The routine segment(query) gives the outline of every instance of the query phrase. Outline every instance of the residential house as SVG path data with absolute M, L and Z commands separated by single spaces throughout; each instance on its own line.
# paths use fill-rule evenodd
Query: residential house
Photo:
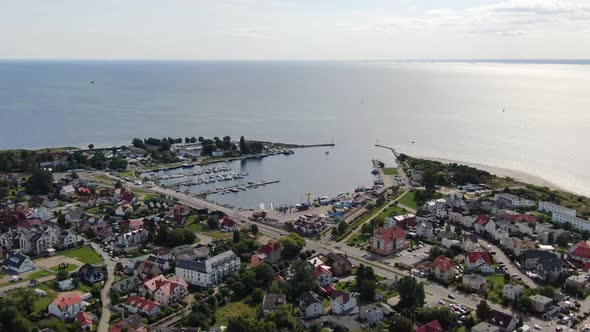
M 262 305 L 262 311 L 265 316 L 280 309 L 280 307 L 287 304 L 286 296 L 285 294 L 281 294 L 269 293 L 270 294 L 266 294 L 263 300 Z
M 127 293 L 134 290 L 138 288 L 142 285 L 142 280 L 136 276 L 134 275 L 117 282 L 114 282 L 111 287 L 111 290 L 117 291 L 121 293 Z
M 136 296 L 131 296 L 123 303 L 123 307 L 124 307 L 131 313 L 139 313 L 147 316 L 152 317 L 156 315 L 160 312 L 160 303 L 146 299 L 147 298 Z
M 443 247 L 448 248 L 454 247 L 461 248 L 461 241 L 444 237 L 444 238 L 441 239 L 441 243 Z
M 144 220 L 141 218 L 137 218 L 139 219 L 135 219 L 125 220 L 121 222 L 121 226 L 127 229 L 132 230 L 136 230 L 144 227 Z
M 340 315 L 349 313 L 355 309 L 357 305 L 357 301 L 355 295 L 351 293 L 343 291 L 336 291 L 330 295 L 331 309 L 332 313 Z
M 425 221 L 430 222 L 434 222 L 435 220 L 435 215 L 428 210 L 426 209 L 421 209 L 416 212 L 416 223 L 424 222 Z
M 489 216 L 485 215 L 479 215 L 475 221 L 473 226 L 474 228 L 475 233 L 480 234 L 484 234 L 482 233 L 487 232 L 492 235 L 495 231 L 495 224 L 494 222 Z
M 455 268 L 452 264 L 450 258 L 444 256 L 440 256 L 434 260 L 431 266 L 431 272 L 435 278 L 445 282 L 449 282 L 455 277 L 457 273 Z
M 404 249 L 406 233 L 401 228 L 396 226 L 391 228 L 384 229 L 378 226 L 374 228 L 373 236 L 370 238 L 369 242 L 371 246 L 371 251 L 378 254 L 383 256 L 387 256 Z
M 48 313 L 54 315 L 62 320 L 71 319 L 77 316 L 81 312 L 85 311 L 87 303 L 83 301 L 81 297 L 79 292 L 71 292 L 69 293 L 61 293 L 49 304 L 48 309 Z
M 588 275 L 584 274 L 580 274 L 582 275 L 573 275 L 567 278 L 566 281 L 566 286 L 572 287 L 572 288 L 580 290 L 586 290 L 588 285 Z
M 32 218 L 39 219 L 43 221 L 47 221 L 53 217 L 53 212 L 49 208 L 42 206 L 34 209 L 32 213 Z
M 486 274 L 491 274 L 495 272 L 490 256 L 487 252 L 476 251 L 478 252 L 468 252 L 465 258 L 465 262 L 467 270 L 473 271 L 477 271 Z
M 524 250 L 520 258 L 521 264 L 525 269 L 533 270 L 540 275 L 541 279 L 559 279 L 567 273 L 568 267 L 566 263 L 556 254 L 548 251 L 536 250 Z
M 328 267 L 323 265 L 319 265 L 315 267 L 313 274 L 314 279 L 319 286 L 321 287 L 325 287 L 332 284 L 332 274 Z
M 431 239 L 434 235 L 434 225 L 430 222 L 425 221 L 418 223 L 416 230 L 416 236 L 420 238 L 429 239 Z
M 57 284 L 58 288 L 62 291 L 66 291 L 73 290 L 76 286 L 73 281 L 74 280 L 70 278 L 68 279 L 57 282 Z
M 175 276 L 168 279 L 162 275 L 161 275 L 145 281 L 139 291 L 142 296 L 148 295 L 163 305 L 166 306 L 182 301 L 188 294 L 188 284 L 181 278 Z
M 98 205 L 97 197 L 93 196 L 84 196 L 79 198 L 79 206 L 86 209 L 91 208 L 97 205 Z
M 65 222 L 69 224 L 72 223 L 76 223 L 82 219 L 84 215 L 84 209 L 80 207 L 73 207 L 68 210 L 65 215 Z
M 416 216 L 413 214 L 403 214 L 405 215 L 400 215 L 392 217 L 394 225 L 390 225 L 393 226 L 397 226 L 403 228 L 401 229 L 406 229 L 410 227 L 415 227 L 416 225 Z
M 586 241 L 580 241 L 575 245 L 568 249 L 568 259 L 579 265 L 584 266 L 585 264 L 590 262 L 590 247 Z
M 509 314 L 501 312 L 497 310 L 493 309 L 485 320 L 486 322 L 499 328 L 501 332 L 507 332 L 516 330 L 516 325 L 518 324 L 518 320 L 513 316 Z
M 185 205 L 176 205 L 169 209 L 168 213 L 166 214 L 166 218 L 167 218 L 174 221 L 175 223 L 180 224 L 184 224 L 186 220 L 186 218 L 190 212 L 191 211 L 190 207 L 189 207 Z
M 467 215 L 462 216 L 461 225 L 469 229 L 474 228 L 475 220 L 476 222 L 476 218 L 475 216 Z
M 550 309 L 553 302 L 553 299 L 538 294 L 529 297 L 532 303 L 532 307 L 535 312 L 540 313 L 544 313 Z
M 125 247 L 129 247 L 138 245 L 146 241 L 148 237 L 148 231 L 142 228 L 139 229 L 120 234 L 117 237 L 117 242 L 119 246 Z
M 524 293 L 525 287 L 521 285 L 516 284 L 516 285 L 509 284 L 505 284 L 503 290 L 503 296 L 513 301 L 518 299 Z
M 80 330 L 85 331 L 92 331 L 93 320 L 92 319 L 91 315 L 85 312 L 81 312 L 76 316 L 76 320 L 79 324 L 80 328 Z
M 135 275 L 142 279 L 151 278 L 152 278 L 163 273 L 157 265 L 153 263 L 146 260 L 142 261 L 139 261 L 134 263 L 133 269 Z
M 9 273 L 15 274 L 19 274 L 31 271 L 36 269 L 34 262 L 27 256 L 23 254 L 17 253 L 12 253 L 8 252 L 6 256 L 3 263 L 5 271 Z
M 134 210 L 132 205 L 127 203 L 118 206 L 115 211 L 115 215 L 118 216 L 126 216 L 131 214 Z
M 531 240 L 527 240 L 517 239 L 513 244 L 513 251 L 516 256 L 521 256 L 524 251 L 527 250 L 534 250 L 536 247 L 536 242 Z
M 171 269 L 170 263 L 168 260 L 161 258 L 159 258 L 153 255 L 150 255 L 146 260 L 153 263 L 159 267 L 163 272 L 166 272 Z
M 268 262 L 272 264 L 279 262 L 281 258 L 282 249 L 278 243 L 268 243 L 268 244 L 261 246 L 256 254 L 251 255 L 251 268 L 255 268 L 263 262 Z
M 86 282 L 91 284 L 105 280 L 107 274 L 107 270 L 105 266 L 97 265 L 85 264 L 78 270 L 77 274 L 79 279 Z
M 362 306 L 359 311 L 359 319 L 364 322 L 371 326 L 374 326 L 384 318 L 384 312 L 383 308 L 375 304 L 370 305 Z
M 145 318 L 138 314 L 133 314 L 129 316 L 114 324 L 114 326 L 108 332 L 121 332 L 125 331 L 130 332 L 148 332 L 148 324 L 143 323 Z M 194 332 L 192 331 L 185 331 L 186 332 Z M 149 331 L 150 332 L 157 332 L 155 331 Z
M 478 292 L 484 292 L 487 288 L 487 283 L 486 278 L 480 275 L 474 274 L 464 274 L 462 280 L 462 284 L 472 290 Z
M 336 253 L 331 252 L 327 256 L 328 259 L 326 263 L 330 266 L 330 270 L 334 276 L 346 276 L 351 274 L 352 268 L 352 264 L 348 258 L 346 254 Z
M 476 251 L 480 250 L 480 246 L 478 243 L 478 238 L 476 234 L 472 233 L 465 233 L 463 239 L 463 241 L 461 247 L 466 251 Z
M 579 231 L 590 231 L 590 221 L 585 219 L 570 215 L 571 214 L 559 213 L 556 212 L 552 214 L 552 221 L 558 223 L 570 223 L 573 228 Z
M 557 213 L 568 214 L 566 215 L 576 216 L 576 211 L 577 210 L 564 207 L 557 204 L 552 203 L 544 201 L 540 201 L 538 205 L 538 210 L 542 212 L 550 214 Z
M 438 320 L 434 320 L 417 328 L 416 331 L 417 332 L 443 332 L 444 330 Z
M 226 231 L 231 232 L 235 231 L 239 229 L 239 226 L 237 222 L 230 218 L 226 217 L 225 217 L 219 220 L 219 228 Z
M 61 231 L 58 236 L 58 239 L 59 247 L 67 248 L 75 246 L 78 241 L 78 236 L 74 231 L 70 229 L 66 229 L 66 230 Z
M 173 260 L 174 256 L 174 253 L 172 249 L 161 247 L 163 248 L 158 248 L 154 250 L 153 250 L 152 254 L 157 257 L 163 259 L 170 261 Z
M 306 291 L 298 298 L 299 302 L 300 312 L 302 317 L 316 317 L 324 314 L 324 310 L 322 301 L 317 294 L 310 291 Z
M 176 276 L 180 277 L 190 284 L 203 287 L 210 287 L 218 284 L 227 277 L 239 271 L 240 267 L 240 260 L 233 251 L 230 250 L 209 258 L 203 261 L 195 261 L 180 259 L 177 261 L 175 271 Z
M 75 188 L 71 185 L 66 185 L 61 188 L 59 194 L 62 198 L 69 199 L 73 199 L 75 196 L 76 198 L 76 192 Z
M 500 328 L 496 326 L 482 321 L 478 324 L 474 326 L 471 330 L 471 332 L 499 332 L 501 331 Z

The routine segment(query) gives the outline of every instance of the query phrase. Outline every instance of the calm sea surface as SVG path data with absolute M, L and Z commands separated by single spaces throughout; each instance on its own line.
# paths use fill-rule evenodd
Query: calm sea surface
M 280 183 L 222 198 L 227 202 L 252 208 L 260 203 L 293 203 L 303 200 L 303 194 L 331 195 L 371 183 L 371 158 L 382 158 L 391 163 L 391 154 L 373 147 L 377 140 L 409 154 L 470 161 L 524 171 L 544 178 L 573 191 L 590 194 L 590 87 L 590 66 L 581 64 L 513 63 L 308 62 L 0 62 L 0 148 L 103 145 L 126 144 L 134 137 L 233 136 L 297 143 L 337 143 L 327 156 L 324 148 L 297 150 L 294 156 L 279 156 L 258 161 L 247 161 L 235 165 L 236 169 L 244 168 L 258 180 L 281 180 Z

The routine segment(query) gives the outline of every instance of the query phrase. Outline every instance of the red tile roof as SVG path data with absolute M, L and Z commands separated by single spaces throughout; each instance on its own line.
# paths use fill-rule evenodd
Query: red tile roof
M 440 255 L 432 264 L 432 269 L 435 269 L 437 266 L 441 272 L 448 272 L 452 267 L 451 259 L 447 257 Z
M 313 274 L 314 278 L 318 278 L 321 275 L 325 273 L 329 274 L 330 276 L 332 275 L 331 271 L 330 271 L 321 265 L 318 265 L 315 269 Z
M 92 319 L 88 313 L 84 312 L 80 312 L 76 317 L 76 319 L 80 324 L 81 326 L 90 325 L 93 323 Z
M 590 247 L 586 241 L 581 241 L 575 245 L 573 249 L 574 250 L 570 250 L 570 255 L 581 257 L 585 258 L 590 259 Z
M 475 223 L 480 225 L 484 226 L 492 219 L 488 216 L 484 215 L 479 215 L 475 221 Z
M 259 252 L 262 253 L 269 255 L 269 254 L 280 249 L 280 246 L 277 244 L 279 243 L 270 243 L 260 247 Z
M 229 218 L 225 217 L 227 218 L 224 218 L 221 224 L 223 226 L 230 227 L 234 227 L 237 223 L 233 220 Z
M 486 263 L 488 265 L 492 265 L 490 255 L 486 252 L 468 252 L 467 255 L 467 260 L 471 263 L 476 263 L 479 259 L 483 259 Z
M 416 332 L 440 332 L 444 331 L 442 327 L 438 321 L 436 320 L 435 320 L 421 326 L 416 329 Z
M 52 302 L 57 304 L 58 308 L 62 309 L 62 308 L 73 305 L 77 303 L 82 302 L 82 300 L 80 296 L 80 293 L 76 292 L 71 292 L 69 293 L 63 293 L 59 295 L 58 296 L 58 297 Z
M 406 234 L 401 227 L 396 226 L 389 228 L 384 229 L 378 226 L 376 227 L 375 228 L 375 233 L 381 237 L 384 241 L 390 241 L 396 239 L 400 239 L 405 238 Z
M 137 296 L 132 296 L 128 297 L 125 303 L 126 305 L 134 307 L 145 312 L 150 312 L 155 308 L 160 306 L 160 303 L 158 302 L 151 301 L 145 298 Z

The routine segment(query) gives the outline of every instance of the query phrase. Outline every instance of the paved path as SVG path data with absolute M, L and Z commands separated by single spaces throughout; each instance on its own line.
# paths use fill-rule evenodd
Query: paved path
M 0 293 L 3 293 L 14 289 L 28 287 L 29 285 L 29 280 L 24 281 L 12 283 L 8 285 L 1 287 L 0 288 Z M 40 283 L 50 281 L 56 279 L 56 275 L 51 275 L 35 279 Z
M 103 256 L 107 269 L 107 279 L 101 291 L 102 314 L 99 321 L 97 332 L 108 332 L 110 316 L 111 316 L 110 305 L 111 305 L 110 300 L 109 292 L 114 279 L 114 277 L 116 262 L 112 260 L 110 256 L 98 246 L 94 244 L 93 249 Z
M 496 262 L 500 261 L 504 262 L 507 269 L 507 273 L 511 275 L 517 274 L 521 277 L 523 282 L 531 288 L 535 288 L 539 286 L 528 276 L 517 268 L 509 258 L 505 254 L 502 250 L 493 244 L 485 240 L 480 238 L 477 242 L 483 247 L 487 249 L 489 245 L 490 251 L 496 252 L 494 259 Z

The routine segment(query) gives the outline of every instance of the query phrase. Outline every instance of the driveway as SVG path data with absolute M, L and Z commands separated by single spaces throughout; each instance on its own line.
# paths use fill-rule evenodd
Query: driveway
M 507 271 L 505 271 L 511 275 L 515 274 L 520 276 L 525 284 L 532 288 L 538 287 L 538 285 L 529 277 L 524 273 L 517 268 L 512 262 L 504 253 L 500 248 L 489 242 L 485 240 L 480 238 L 478 242 L 482 247 L 487 248 L 489 247 L 490 251 L 495 251 L 494 259 L 496 262 L 501 261 L 506 265 Z

